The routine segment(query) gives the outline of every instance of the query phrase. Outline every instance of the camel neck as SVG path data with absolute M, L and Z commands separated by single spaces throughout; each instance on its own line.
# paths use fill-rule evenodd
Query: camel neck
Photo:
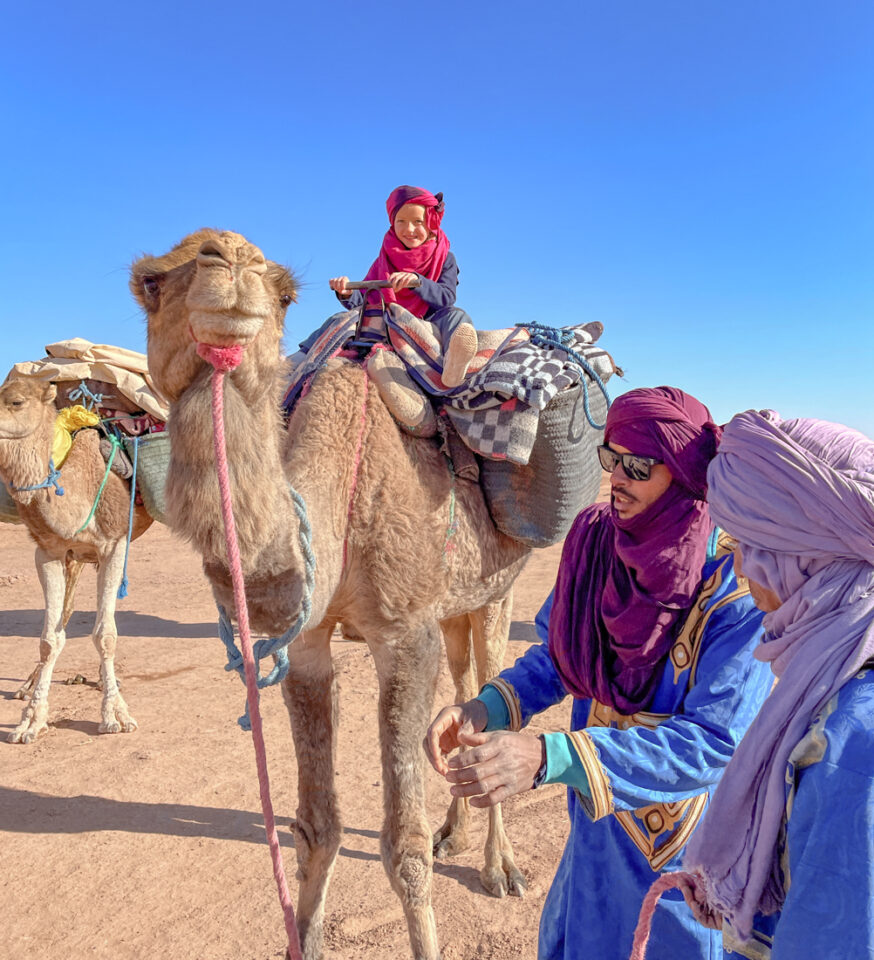
M 280 423 L 277 403 L 264 402 L 250 405 L 237 389 L 231 377 L 226 377 L 224 385 L 224 421 L 235 519 L 245 568 L 278 538 L 284 542 L 293 510 L 278 454 Z M 171 408 L 169 426 L 172 439 L 168 487 L 173 526 L 196 542 L 206 557 L 223 563 L 225 552 L 222 530 L 220 497 L 216 473 L 212 411 L 212 389 L 210 377 L 195 382 Z

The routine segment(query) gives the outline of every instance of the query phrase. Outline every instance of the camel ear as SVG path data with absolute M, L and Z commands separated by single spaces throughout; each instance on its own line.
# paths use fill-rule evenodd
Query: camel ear
M 45 403 L 54 402 L 57 394 L 57 389 L 55 383 L 47 383 L 43 391 L 43 402 Z

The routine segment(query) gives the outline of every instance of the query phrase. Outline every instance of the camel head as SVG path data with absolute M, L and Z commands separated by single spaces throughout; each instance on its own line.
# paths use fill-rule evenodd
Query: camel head
M 53 383 L 48 383 L 31 378 L 11 379 L 0 387 L 0 440 L 16 440 L 30 436 L 41 426 L 47 422 L 53 426 L 57 413 L 55 406 L 56 388 Z
M 131 267 L 130 288 L 147 314 L 149 369 L 158 389 L 171 402 L 178 400 L 195 379 L 211 369 L 197 353 L 198 344 L 216 347 L 244 347 L 243 360 L 233 375 L 234 382 L 244 393 L 273 386 L 282 361 L 281 341 L 285 311 L 296 297 L 297 283 L 289 270 L 266 259 L 258 248 L 237 233 L 204 229 L 189 235 L 162 257 L 144 256 Z

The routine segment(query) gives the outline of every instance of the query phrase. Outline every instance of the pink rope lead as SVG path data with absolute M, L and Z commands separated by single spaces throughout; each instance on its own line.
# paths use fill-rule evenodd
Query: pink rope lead
M 674 888 L 682 891 L 696 921 L 706 927 L 718 930 L 722 928 L 722 916 L 710 906 L 705 895 L 701 875 L 681 871 L 664 874 L 657 878 L 644 897 L 635 931 L 630 960 L 645 960 L 646 950 L 650 936 L 652 921 L 659 898 L 667 890 Z
M 291 960 L 302 960 L 301 950 L 294 912 L 287 885 L 271 798 L 262 723 L 259 707 L 259 696 L 241 562 L 232 507 L 223 415 L 223 390 L 225 373 L 239 365 L 243 352 L 243 346 L 218 347 L 197 343 L 197 353 L 215 368 L 212 377 L 212 408 L 214 432 L 214 444 L 227 551 L 239 627 L 241 649 L 243 654 L 248 703 L 265 828 L 288 939 L 287 957 Z

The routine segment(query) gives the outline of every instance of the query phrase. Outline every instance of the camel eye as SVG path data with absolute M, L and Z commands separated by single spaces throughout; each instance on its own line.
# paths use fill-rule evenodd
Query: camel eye
M 286 294 L 279 297 L 279 302 L 282 307 L 287 307 L 290 303 L 292 299 L 291 296 Z
M 155 277 L 145 277 L 142 281 L 143 292 L 150 297 L 156 297 L 159 291 L 159 283 Z

